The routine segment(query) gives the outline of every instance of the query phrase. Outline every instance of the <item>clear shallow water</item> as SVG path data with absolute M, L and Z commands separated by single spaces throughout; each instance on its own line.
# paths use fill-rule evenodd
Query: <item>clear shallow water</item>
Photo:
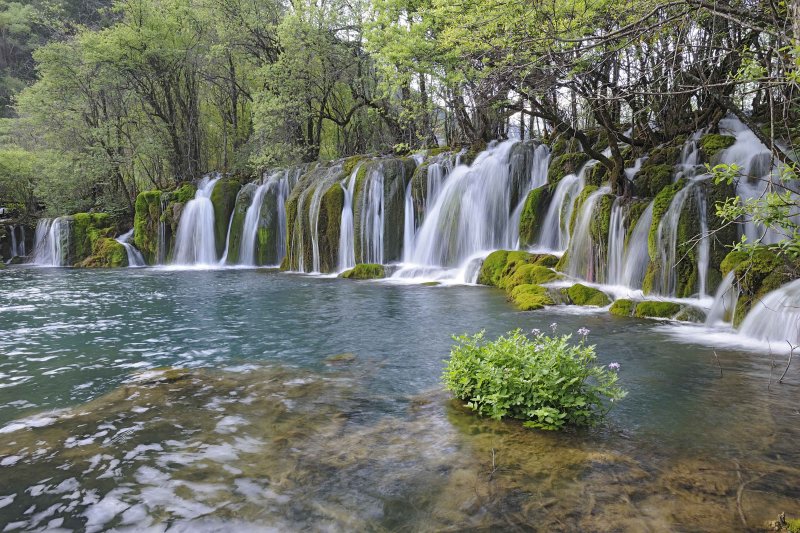
M 771 383 L 768 355 L 715 348 L 681 339 L 664 324 L 561 309 L 521 314 L 506 302 L 502 292 L 480 287 L 427 287 L 313 278 L 259 270 L 208 271 L 9 269 L 0 273 L 0 521 L 25 528 L 189 527 L 203 529 L 266 526 L 280 530 L 317 529 L 425 530 L 468 527 L 606 530 L 732 530 L 755 526 L 782 513 L 800 515 L 800 373 L 791 367 L 783 385 Z M 551 434 L 475 418 L 441 393 L 438 379 L 454 333 L 486 330 L 492 336 L 517 327 L 547 330 L 554 321 L 561 333 L 589 327 L 601 361 L 621 363 L 621 382 L 630 395 L 613 410 L 607 424 L 594 430 Z M 159 377 L 141 372 L 160 367 L 188 369 Z M 774 382 L 786 366 L 781 357 L 772 373 Z M 353 355 L 342 360 L 327 359 L 342 352 Z

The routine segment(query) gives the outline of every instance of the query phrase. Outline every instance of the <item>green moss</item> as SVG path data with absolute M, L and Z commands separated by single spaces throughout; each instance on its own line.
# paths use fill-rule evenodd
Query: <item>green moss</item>
M 512 290 L 510 295 L 511 299 L 517 306 L 520 310 L 527 311 L 541 309 L 548 305 L 553 305 L 553 301 L 548 294 L 547 290 L 543 287 L 531 284 L 524 284 L 516 287 Z
M 214 209 L 215 223 L 214 221 L 215 233 L 215 241 L 218 257 L 223 255 L 227 242 L 227 236 L 231 215 L 235 207 L 237 195 L 241 187 L 241 183 L 236 180 L 228 178 L 223 178 L 216 183 L 211 194 L 211 199 Z
M 335 181 L 323 195 L 318 222 L 319 238 L 318 242 L 320 257 L 320 268 L 322 272 L 330 272 L 335 271 L 338 261 L 338 251 L 341 228 L 341 218 L 344 202 L 344 189 Z
M 147 264 L 155 264 L 158 252 L 158 235 L 159 219 L 161 215 L 161 191 L 155 190 L 151 191 L 144 191 L 138 195 L 135 203 L 134 226 L 134 244 L 142 254 Z
M 587 184 L 596 186 L 600 187 L 605 180 L 608 173 L 608 169 L 604 165 L 600 164 L 595 164 L 586 174 L 585 179 Z
M 738 326 L 751 308 L 753 304 L 781 286 L 798 277 L 798 266 L 778 256 L 767 247 L 761 246 L 749 251 L 731 251 L 722 262 L 721 267 L 723 274 L 733 272 L 740 291 L 740 295 L 736 308 L 736 314 L 733 321 L 734 325 Z
M 682 307 L 681 305 L 673 302 L 649 301 L 643 301 L 637 305 L 634 312 L 634 316 L 641 318 L 672 318 L 681 311 Z
M 621 299 L 614 301 L 609 311 L 613 315 L 627 317 L 632 316 L 635 307 L 635 303 L 631 300 L 627 299 Z
M 530 246 L 536 243 L 540 230 L 539 225 L 546 214 L 549 198 L 548 189 L 547 185 L 533 190 L 527 196 L 521 216 L 519 228 L 520 246 Z
M 93 245 L 92 254 L 80 262 L 77 266 L 85 268 L 109 268 L 124 267 L 128 266 L 127 253 L 124 246 L 112 238 L 102 237 L 96 240 Z
M 508 274 L 500 278 L 497 284 L 498 287 L 510 290 L 519 285 L 528 284 L 540 285 L 561 278 L 561 276 L 552 270 L 543 266 L 528 263 L 519 264 Z
M 735 142 L 735 137 L 729 135 L 713 134 L 705 134 L 700 141 L 700 146 L 706 161 L 713 162 L 722 151 L 732 146 Z
M 498 250 L 489 254 L 483 263 L 478 278 L 478 283 L 484 285 L 497 286 L 504 273 L 508 256 L 508 251 L 502 250 Z
M 683 179 L 662 189 L 657 195 L 654 200 L 652 225 L 648 237 L 648 249 L 651 260 L 655 261 L 658 255 L 658 251 L 656 245 L 658 230 L 658 226 L 662 218 L 669 208 L 671 203 L 678 191 L 682 189 L 687 182 Z
M 184 204 L 191 200 L 195 198 L 196 192 L 196 185 L 189 183 L 185 183 L 172 192 L 172 202 Z
M 350 176 L 357 166 L 364 160 L 366 156 L 362 155 L 357 155 L 348 158 L 344 160 L 342 173 L 343 171 L 343 175 Z
M 586 185 L 581 191 L 576 199 L 569 223 L 570 235 L 574 230 L 576 221 L 579 214 L 582 210 L 583 205 L 590 195 L 598 190 L 598 186 Z
M 576 284 L 566 289 L 566 293 L 572 303 L 576 305 L 604 307 L 610 304 L 611 302 L 607 295 L 603 292 L 597 289 L 580 284 Z
M 572 174 L 577 173 L 584 164 L 589 160 L 589 156 L 582 152 L 571 152 L 552 158 L 550 164 L 548 171 L 548 181 L 551 187 L 558 183 L 563 177 Z
M 800 533 L 800 519 L 787 519 L 786 522 L 786 526 L 789 532 L 792 533 Z
M 674 173 L 674 164 L 644 164 L 634 180 L 636 194 L 643 197 L 651 197 L 657 195 L 663 188 L 668 186 L 672 182 Z
M 67 256 L 67 264 L 74 264 L 80 263 L 93 254 L 94 246 L 99 239 L 112 236 L 116 230 L 109 214 L 103 213 L 79 213 L 66 218 L 70 228 L 69 249 Z
M 679 321 L 697 323 L 704 323 L 706 319 L 706 313 L 702 309 L 689 305 L 687 305 L 680 310 L 674 317 L 675 320 Z
M 358 264 L 352 269 L 345 271 L 339 276 L 346 279 L 366 280 L 371 279 L 380 279 L 386 277 L 385 269 L 382 265 L 374 264 Z
M 557 264 L 559 260 L 559 257 L 553 255 L 547 254 L 539 254 L 534 264 L 545 267 L 550 268 L 554 268 Z

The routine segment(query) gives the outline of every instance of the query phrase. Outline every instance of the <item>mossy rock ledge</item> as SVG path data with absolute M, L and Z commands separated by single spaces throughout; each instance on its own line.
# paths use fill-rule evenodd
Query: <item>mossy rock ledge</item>
M 375 264 L 370 264 L 358 264 L 352 269 L 345 271 L 339 276 L 346 279 L 366 280 L 375 279 L 381 279 L 386 277 L 386 272 L 383 265 Z
M 583 285 L 578 283 L 568 288 L 562 290 L 573 304 L 581 306 L 590 306 L 603 307 L 608 306 L 611 302 L 610 298 L 601 290 Z

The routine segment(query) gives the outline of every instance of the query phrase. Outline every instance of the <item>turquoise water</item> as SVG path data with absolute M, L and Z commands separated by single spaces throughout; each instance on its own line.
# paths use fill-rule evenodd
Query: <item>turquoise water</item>
M 800 514 L 800 374 L 791 367 L 784 384 L 774 383 L 786 365 L 783 355 L 771 372 L 769 355 L 680 342 L 658 322 L 616 318 L 606 313 L 567 308 L 527 313 L 515 311 L 500 291 L 478 287 L 427 287 L 309 277 L 262 270 L 178 271 L 139 269 L 98 271 L 18 268 L 0 272 L 0 523 L 22 528 L 185 527 L 408 530 L 521 527 L 535 523 L 534 529 L 667 529 L 714 530 L 752 527 L 783 512 Z M 492 336 L 514 328 L 549 330 L 552 323 L 563 333 L 587 327 L 602 363 L 620 362 L 620 382 L 630 392 L 600 428 L 556 434 L 525 430 L 517 424 L 479 420 L 443 394 L 438 379 L 454 333 L 485 331 Z M 185 370 L 167 375 L 141 373 L 163 367 Z

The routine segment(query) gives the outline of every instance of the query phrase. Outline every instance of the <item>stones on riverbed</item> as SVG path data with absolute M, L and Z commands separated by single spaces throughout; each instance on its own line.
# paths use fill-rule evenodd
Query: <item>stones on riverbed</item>
M 342 353 L 330 356 L 325 359 L 325 363 L 329 365 L 336 365 L 349 364 L 355 362 L 357 358 L 355 354 L 347 352 L 348 353 Z

